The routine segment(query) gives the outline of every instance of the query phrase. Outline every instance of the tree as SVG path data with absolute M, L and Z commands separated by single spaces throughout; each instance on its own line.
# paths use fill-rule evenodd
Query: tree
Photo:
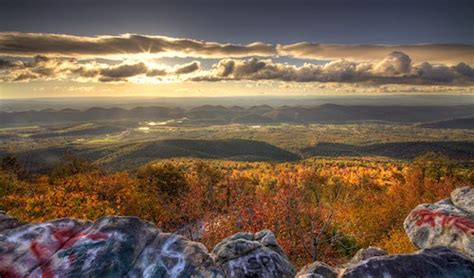
M 81 173 L 93 173 L 102 172 L 101 168 L 95 165 L 88 160 L 82 157 L 80 157 L 70 152 L 66 152 L 63 160 L 54 166 L 50 172 L 50 176 L 53 181 L 58 179 L 75 175 Z
M 214 210 L 216 205 L 217 199 L 218 189 L 218 185 L 221 180 L 223 175 L 219 169 L 207 163 L 201 162 L 203 161 L 198 161 L 195 165 L 195 169 L 197 181 L 199 186 L 203 192 L 204 196 L 204 206 L 210 209 Z
M 21 175 L 25 172 L 24 171 L 22 167 L 18 162 L 15 156 L 7 156 L 2 159 L 2 161 L 0 167 L 1 170 L 6 172 L 14 174 L 18 177 L 23 176 Z
M 164 163 L 157 163 L 148 165 L 140 169 L 137 174 L 138 178 L 141 180 L 145 190 L 151 190 L 164 197 L 177 198 L 184 196 L 189 191 L 189 187 L 184 174 L 184 169 L 170 162 L 166 162 Z

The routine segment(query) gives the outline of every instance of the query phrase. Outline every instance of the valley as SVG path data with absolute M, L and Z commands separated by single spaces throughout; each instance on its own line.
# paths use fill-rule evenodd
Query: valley
M 375 156 L 393 159 L 412 159 L 427 152 L 443 153 L 454 159 L 472 161 L 474 154 L 474 127 L 468 117 L 472 116 L 473 106 L 421 107 L 395 106 L 355 106 L 325 105 L 313 107 L 281 107 L 259 106 L 246 107 L 205 105 L 192 108 L 166 107 L 139 107 L 128 110 L 116 108 L 94 108 L 83 110 L 72 109 L 0 113 L 0 118 L 9 119 L 0 130 L 0 155 L 16 157 L 34 172 L 43 172 L 54 166 L 68 153 L 83 157 L 107 169 L 114 170 L 132 170 L 153 160 L 177 157 L 235 160 L 240 161 L 292 161 L 316 157 L 366 157 Z M 460 125 L 448 125 L 453 117 L 464 117 Z M 388 121 L 391 110 L 397 116 Z M 419 121 L 422 119 L 436 119 L 440 121 Z M 404 117 L 408 114 L 412 120 L 407 122 Z M 28 125 L 20 124 L 27 118 Z M 359 120 L 348 121 L 346 117 Z

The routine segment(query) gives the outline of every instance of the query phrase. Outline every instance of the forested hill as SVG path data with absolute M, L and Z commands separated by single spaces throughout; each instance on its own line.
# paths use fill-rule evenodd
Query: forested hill
M 399 159 L 412 159 L 427 152 L 436 152 L 443 153 L 452 158 L 463 160 L 468 160 L 474 158 L 474 142 L 465 141 L 453 142 L 403 142 L 383 143 L 367 145 L 354 145 L 335 143 L 331 143 L 325 142 L 319 143 L 312 147 L 301 149 L 302 157 L 325 156 L 331 157 L 346 156 L 381 156 Z
M 421 127 L 432 128 L 438 128 L 459 129 L 474 129 L 474 117 L 469 117 L 465 118 L 459 118 L 447 120 L 438 121 L 427 123 L 420 124 Z
M 107 168 L 115 170 L 132 170 L 141 165 L 148 162 L 159 159 L 186 157 L 213 159 L 222 159 L 238 161 L 294 161 L 300 159 L 299 155 L 260 141 L 236 139 L 218 140 L 201 140 L 170 139 L 147 142 L 140 142 L 89 148 L 80 148 L 73 145 L 42 148 L 15 153 L 4 152 L 0 151 L 0 158 L 5 156 L 12 155 L 16 156 L 21 162 L 25 164 L 30 171 L 39 172 L 43 172 L 53 167 L 63 159 L 66 154 L 73 154 L 95 162 Z

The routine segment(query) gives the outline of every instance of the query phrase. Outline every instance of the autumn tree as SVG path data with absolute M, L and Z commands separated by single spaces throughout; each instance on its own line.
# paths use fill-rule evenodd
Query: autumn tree
M 23 167 L 20 164 L 15 156 L 7 156 L 2 159 L 0 166 L 0 170 L 6 172 L 13 174 L 17 177 L 20 178 L 24 178 L 25 176 L 25 171 Z
M 50 175 L 51 180 L 55 180 L 75 175 L 81 173 L 93 173 L 102 172 L 102 169 L 87 159 L 82 157 L 78 156 L 71 152 L 66 152 L 63 159 L 54 166 L 50 171 L 49 177 Z
M 151 164 L 139 169 L 137 176 L 142 182 L 143 187 L 145 190 L 149 190 L 161 196 L 166 196 L 172 198 L 181 197 L 190 190 L 184 174 L 184 169 L 169 162 L 152 164 Z

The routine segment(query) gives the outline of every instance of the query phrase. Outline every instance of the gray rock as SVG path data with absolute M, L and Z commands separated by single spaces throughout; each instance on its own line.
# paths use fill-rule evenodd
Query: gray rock
M 387 252 L 380 248 L 371 246 L 367 248 L 360 249 L 349 262 L 349 264 L 356 264 L 360 262 L 361 261 L 374 257 L 387 255 Z
M 270 230 L 264 230 L 255 234 L 249 233 L 238 233 L 225 239 L 216 246 L 212 252 L 216 258 L 216 263 L 222 268 L 225 273 L 226 277 L 290 277 L 294 277 L 295 272 L 293 267 L 278 245 L 274 235 Z
M 336 278 L 338 273 L 335 269 L 326 264 L 322 262 L 316 261 L 311 264 L 307 265 L 300 270 L 296 275 L 297 278 Z
M 467 186 L 466 187 L 458 188 L 453 191 L 452 192 L 450 196 L 452 203 L 458 208 L 470 214 L 474 214 L 474 189 L 471 188 Z
M 411 241 L 420 249 L 438 246 L 449 246 L 474 257 L 474 222 L 473 215 L 457 208 L 448 200 L 443 200 L 434 204 L 422 204 L 413 209 L 404 221 L 404 228 Z
M 178 234 L 183 236 L 190 240 L 197 241 L 201 240 L 204 234 L 205 229 L 205 225 L 204 221 L 200 220 L 195 221 L 182 226 L 177 230 L 173 233 Z
M 22 225 L 23 225 L 27 224 L 23 222 L 18 220 L 15 218 L 8 216 L 5 212 L 0 210 L 0 233 L 6 232 L 7 230 L 15 228 Z
M 447 247 L 435 247 L 410 254 L 387 256 L 379 256 L 370 258 L 347 268 L 342 275 L 343 278 L 378 277 L 404 278 L 409 277 L 425 277 L 448 278 L 470 278 L 474 277 L 474 264 L 472 260 L 461 253 Z
M 0 276 L 15 277 L 29 276 L 36 277 L 176 277 L 223 277 L 223 273 L 217 266 L 205 247 L 199 243 L 190 241 L 179 235 L 162 232 L 152 224 L 134 217 L 112 217 L 99 218 L 95 223 L 70 219 L 63 219 L 37 224 L 31 224 L 18 227 L 0 235 Z

